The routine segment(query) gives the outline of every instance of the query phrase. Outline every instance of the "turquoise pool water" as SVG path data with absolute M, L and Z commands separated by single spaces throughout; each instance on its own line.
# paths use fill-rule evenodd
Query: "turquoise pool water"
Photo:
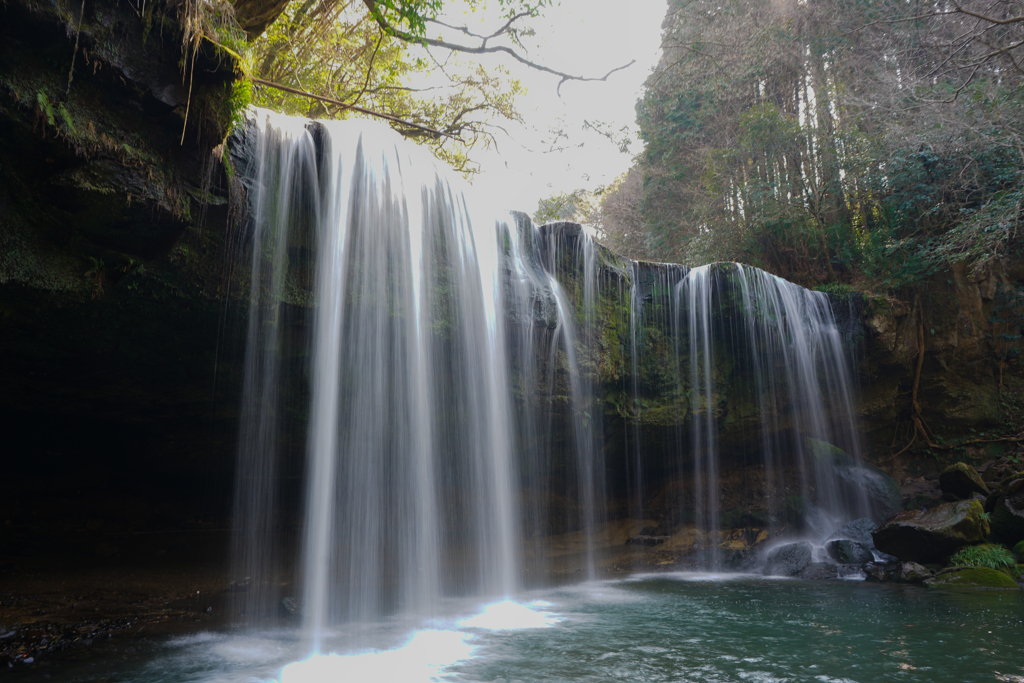
M 301 631 L 289 630 L 241 634 L 202 633 L 111 656 L 101 661 L 83 661 L 62 668 L 58 661 L 32 672 L 15 672 L 21 679 L 133 683 L 233 682 L 325 683 L 329 681 L 427 681 L 480 682 L 549 681 L 742 682 L 820 681 L 824 683 L 1024 681 L 1024 594 L 1015 591 L 943 593 L 913 586 L 882 586 L 853 582 L 811 582 L 730 575 L 670 574 L 559 587 L 525 594 L 515 600 L 485 605 L 453 601 L 446 616 L 424 621 L 397 618 L 383 623 L 352 625 L 326 634 L 322 657 L 309 657 Z

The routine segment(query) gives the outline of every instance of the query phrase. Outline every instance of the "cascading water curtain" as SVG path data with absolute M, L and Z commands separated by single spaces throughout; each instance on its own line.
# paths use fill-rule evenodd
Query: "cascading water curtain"
M 729 459 L 760 468 L 764 481 L 749 507 L 762 510 L 774 526 L 807 524 L 809 532 L 828 533 L 838 522 L 870 513 L 864 490 L 844 484 L 844 471 L 860 466 L 860 445 L 853 415 L 853 388 L 847 365 L 847 356 L 826 295 L 803 288 L 759 270 L 737 264 L 714 264 L 692 270 L 677 286 L 674 304 L 676 357 L 680 359 L 681 392 L 690 396 L 689 447 L 684 457 L 692 464 L 692 505 L 699 528 L 707 539 L 707 563 L 715 566 L 720 560 L 714 535 L 720 524 L 721 470 Z M 752 421 L 760 447 L 759 462 L 750 462 L 750 453 L 719 442 L 719 426 L 724 418 L 742 422 L 744 406 L 756 406 L 756 420 Z
M 249 621 L 276 615 L 288 551 L 281 544 L 282 453 L 288 447 L 282 442 L 284 405 L 281 395 L 289 350 L 285 332 L 287 328 L 286 277 L 289 272 L 289 239 L 310 221 L 317 211 L 307 188 L 316 182 L 315 146 L 303 120 L 278 117 L 272 127 L 264 119 L 260 134 L 246 138 L 245 158 L 250 160 L 249 174 L 245 180 L 251 200 L 249 208 L 250 298 L 234 502 L 233 574 L 240 584 L 233 594 L 233 613 Z
M 576 554 L 585 576 L 594 576 L 600 548 L 609 544 L 607 495 L 612 487 L 628 501 L 615 515 L 643 519 L 650 490 L 667 471 L 690 483 L 657 533 L 688 520 L 696 525 L 710 565 L 716 565 L 724 480 L 750 457 L 720 431 L 725 422 L 754 418 L 763 483 L 759 502 L 775 520 L 794 499 L 807 500 L 823 518 L 851 517 L 864 509 L 863 497 L 838 483 L 844 469 L 859 457 L 844 351 L 825 297 L 736 263 L 697 268 L 631 262 L 604 251 L 575 224 L 535 228 L 529 220 L 474 207 L 424 151 L 378 125 L 356 122 L 311 122 L 255 110 L 239 173 L 250 202 L 251 296 L 238 459 L 235 573 L 241 583 L 236 608 L 252 619 L 274 615 L 285 590 L 303 616 L 314 650 L 331 622 L 372 620 L 394 613 L 436 615 L 444 596 L 507 596 L 522 586 L 524 537 L 565 536 L 561 555 Z M 530 544 L 530 562 L 543 574 L 551 548 L 539 540 Z M 622 419 L 614 442 L 615 462 L 607 461 L 606 423 Z M 615 386 L 604 382 L 605 352 L 616 359 Z M 303 531 L 297 542 L 285 532 L 284 518 Z M 298 479 L 304 479 L 304 505 L 295 503 Z M 651 414 L 647 399 L 663 403 Z
M 273 435 L 284 408 L 271 398 L 278 379 L 273 357 L 278 347 L 275 310 L 290 277 L 287 255 L 302 246 L 288 241 L 295 222 L 309 221 L 306 239 L 316 255 L 311 288 L 314 301 L 308 364 L 309 399 L 305 462 L 307 483 L 301 577 L 304 618 L 316 648 L 320 632 L 332 621 L 373 619 L 395 611 L 431 615 L 444 594 L 503 595 L 517 589 L 520 564 L 513 465 L 515 449 L 505 329 L 506 277 L 503 248 L 511 229 L 509 217 L 471 210 L 464 196 L 450 185 L 425 153 L 377 125 L 300 122 L 258 110 L 247 178 L 254 226 L 253 279 L 271 282 L 267 298 L 253 296 L 240 458 L 238 518 L 243 529 L 240 571 L 252 576 L 273 563 L 259 537 L 276 514 L 273 485 L 250 487 L 252 480 L 274 480 L 279 447 Z

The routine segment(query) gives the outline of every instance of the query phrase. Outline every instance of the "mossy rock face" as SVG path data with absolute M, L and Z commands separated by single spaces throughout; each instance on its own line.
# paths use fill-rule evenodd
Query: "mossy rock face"
M 1020 541 L 1015 545 L 1013 546 L 1012 551 L 1016 557 L 1019 563 L 1024 563 L 1024 541 Z
M 988 496 L 990 491 L 976 470 L 972 467 L 959 461 L 945 469 L 939 476 L 940 487 L 944 493 L 950 494 L 958 499 L 966 499 L 977 493 Z
M 984 567 L 957 567 L 944 570 L 933 577 L 924 581 L 924 585 L 935 588 L 972 588 L 1009 589 L 1020 590 L 1018 584 L 1007 573 Z
M 979 501 L 971 500 L 943 504 L 926 511 L 914 510 L 900 512 L 872 533 L 876 548 L 902 560 L 922 563 L 941 562 L 964 546 L 984 542 L 990 531 L 989 522 L 982 517 L 983 507 Z

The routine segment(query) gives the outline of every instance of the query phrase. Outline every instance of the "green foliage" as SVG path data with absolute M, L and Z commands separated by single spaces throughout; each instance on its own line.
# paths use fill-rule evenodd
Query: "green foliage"
M 425 37 L 427 24 L 439 15 L 444 5 L 444 0 L 375 0 L 375 10 L 384 21 L 396 28 L 417 37 Z M 509 19 L 518 14 L 524 14 L 535 17 L 543 7 L 552 5 L 552 0 L 537 0 L 533 1 L 515 0 L 498 0 L 498 4 L 504 11 L 505 18 Z M 467 4 L 472 10 L 483 4 L 482 0 L 469 0 Z
M 814 288 L 818 291 L 835 296 L 850 296 L 855 290 L 852 286 L 840 283 L 825 283 Z
M 422 130 L 395 124 L 400 133 L 423 140 L 442 159 L 460 171 L 475 171 L 468 152 L 477 145 L 486 147 L 492 143 L 491 125 L 499 119 L 521 120 L 514 103 L 524 89 L 503 67 L 486 68 L 450 54 L 443 63 L 416 45 L 382 30 L 364 4 L 336 4 L 309 2 L 292 2 L 274 24 L 251 45 L 253 76 L 328 98 L 344 104 L 321 101 L 261 86 L 254 93 L 254 104 L 291 114 L 316 118 L 346 118 L 357 115 L 346 104 L 388 114 L 445 134 L 435 138 Z M 385 23 L 415 36 L 422 36 L 428 22 L 436 16 L 441 7 L 441 0 L 391 0 L 374 4 Z M 501 6 L 534 13 L 547 2 L 506 2 Z M 432 84 L 416 88 L 416 83 Z
M 1015 577 L 1019 574 L 1014 554 L 1003 545 L 987 544 L 971 546 L 966 546 L 955 553 L 949 560 L 949 566 L 962 567 L 985 567 L 1006 572 Z
M 558 194 L 539 200 L 537 209 L 533 217 L 534 222 L 538 224 L 559 221 L 565 221 L 584 222 L 593 210 L 596 199 L 595 195 L 582 189 L 578 189 L 571 192 Z
M 977 268 L 1014 250 L 1024 208 L 1024 73 L 1006 68 L 999 53 L 978 52 L 962 70 L 960 60 L 980 43 L 965 44 L 949 53 L 951 41 L 968 40 L 955 19 L 888 21 L 913 11 L 909 5 L 876 0 L 850 5 L 831 1 L 781 6 L 768 0 L 670 0 L 663 58 L 648 81 L 636 113 L 645 148 L 634 171 L 643 176 L 641 210 L 647 257 L 667 257 L 692 265 L 721 260 L 744 261 L 805 284 L 853 282 L 882 294 L 896 294 L 961 261 Z
M 37 109 L 45 119 L 47 124 L 51 126 L 55 126 L 55 120 L 54 109 L 47 96 L 46 93 L 40 90 L 36 94 Z

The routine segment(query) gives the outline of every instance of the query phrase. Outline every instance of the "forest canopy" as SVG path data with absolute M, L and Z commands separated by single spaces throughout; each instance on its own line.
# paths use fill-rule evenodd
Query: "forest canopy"
M 663 57 L 647 81 L 637 112 L 644 148 L 629 174 L 602 195 L 601 208 L 582 217 L 596 225 L 607 244 L 634 258 L 672 259 L 692 266 L 719 260 L 743 261 L 809 285 L 870 279 L 878 289 L 894 291 L 950 263 L 966 261 L 977 267 L 1019 246 L 1024 187 L 1024 4 L 1019 0 L 980 0 L 924 3 L 901 0 L 671 0 L 663 28 Z

